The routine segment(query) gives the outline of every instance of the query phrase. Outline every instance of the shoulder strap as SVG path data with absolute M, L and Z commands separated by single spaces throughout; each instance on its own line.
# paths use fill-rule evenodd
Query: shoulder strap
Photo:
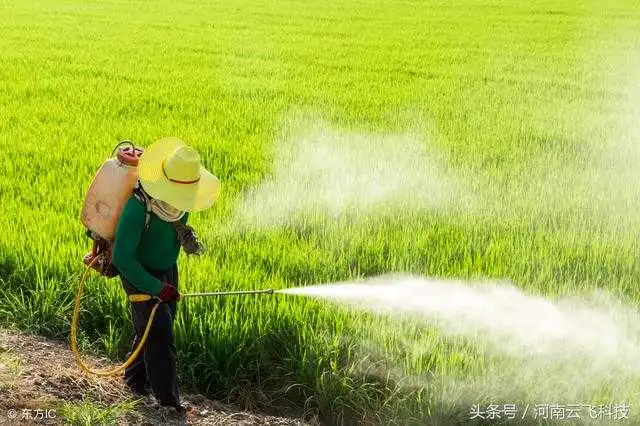
M 140 202 L 144 204 L 146 209 L 145 216 L 145 221 L 143 233 L 147 231 L 150 223 L 151 217 L 151 206 L 148 199 L 147 195 L 138 182 L 134 190 L 133 194 Z

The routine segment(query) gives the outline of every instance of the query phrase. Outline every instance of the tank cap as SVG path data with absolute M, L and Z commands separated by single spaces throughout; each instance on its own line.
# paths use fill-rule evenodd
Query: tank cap
M 135 147 L 123 147 L 118 149 L 117 153 L 117 157 L 118 161 L 124 164 L 129 166 L 136 167 L 143 152 L 143 150 L 139 148 Z

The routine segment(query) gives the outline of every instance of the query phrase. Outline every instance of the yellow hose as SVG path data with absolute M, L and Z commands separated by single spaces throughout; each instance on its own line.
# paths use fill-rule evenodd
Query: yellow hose
M 131 365 L 142 349 L 147 339 L 159 303 L 155 304 L 151 311 L 149 319 L 142 337 L 140 341 L 131 355 L 123 364 L 115 368 L 108 370 L 93 370 L 86 365 L 81 359 L 77 345 L 77 331 L 80 309 L 80 302 L 83 291 L 85 281 L 93 265 L 102 255 L 98 255 L 89 264 L 79 281 L 71 327 L 71 348 L 78 365 L 85 373 L 100 376 L 114 376 L 119 374 L 124 371 L 127 367 Z

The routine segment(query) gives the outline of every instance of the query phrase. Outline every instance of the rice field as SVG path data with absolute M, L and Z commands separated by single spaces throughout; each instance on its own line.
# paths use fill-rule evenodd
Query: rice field
M 205 165 L 223 181 L 222 197 L 211 210 L 194 215 L 192 222 L 207 245 L 208 254 L 200 259 L 180 258 L 181 288 L 192 291 L 290 287 L 358 279 L 397 271 L 436 277 L 508 279 L 527 292 L 553 298 L 604 289 L 637 308 L 639 300 L 640 154 L 640 107 L 640 8 L 636 1 L 519 1 L 463 0 L 458 2 L 394 0 L 325 2 L 285 0 L 273 3 L 244 0 L 225 2 L 23 0 L 0 2 L 0 324 L 67 339 L 75 285 L 89 244 L 79 219 L 84 194 L 95 172 L 119 140 L 130 139 L 144 146 L 172 134 L 200 150 Z M 214 397 L 250 408 L 303 412 L 328 424 L 448 424 L 469 422 L 469 406 L 497 400 L 490 392 L 465 395 L 449 383 L 469 383 L 492 372 L 505 361 L 491 358 L 481 342 L 444 336 L 434 324 L 423 325 L 360 313 L 310 299 L 275 296 L 193 300 L 182 303 L 175 327 L 182 383 Z M 294 212 L 300 217 L 265 226 L 240 225 L 243 211 L 264 212 L 298 200 L 301 193 L 263 184 L 276 176 L 280 145 L 330 136 L 339 155 L 345 147 L 409 133 L 461 190 L 445 204 L 426 202 L 418 210 L 399 200 L 389 211 L 360 214 L 357 207 L 336 215 L 323 210 Z M 94 278 L 88 283 L 81 320 L 82 348 L 122 360 L 131 339 L 127 305 L 118 281 Z M 610 382 L 578 401 L 541 401 L 535 385 L 499 403 L 639 403 L 637 380 L 622 389 Z M 253 199 L 246 195 L 262 188 L 284 189 Z M 441 186 L 436 173 L 425 191 Z M 334 173 L 330 156 L 322 170 Z M 378 164 L 385 156 L 358 165 Z

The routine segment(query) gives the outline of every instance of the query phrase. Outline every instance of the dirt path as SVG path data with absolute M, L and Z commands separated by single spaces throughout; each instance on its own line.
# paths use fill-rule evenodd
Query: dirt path
M 26 335 L 0 328 L 0 425 L 18 424 L 22 425 L 69 424 L 69 420 L 65 419 L 61 404 L 82 404 L 83 400 L 90 399 L 92 406 L 106 408 L 133 401 L 119 377 L 113 378 L 100 378 L 84 376 L 77 367 L 72 353 L 63 342 L 49 340 L 38 336 Z M 179 419 L 171 410 L 155 409 L 152 398 L 139 400 L 132 409 L 124 410 L 117 418 L 118 425 L 155 425 L 159 424 L 176 425 L 267 425 L 295 426 L 308 424 L 296 419 L 275 417 L 239 411 L 199 395 L 184 395 L 183 400 L 190 407 L 186 419 Z M 113 366 L 104 360 L 89 358 L 91 365 L 102 368 Z

